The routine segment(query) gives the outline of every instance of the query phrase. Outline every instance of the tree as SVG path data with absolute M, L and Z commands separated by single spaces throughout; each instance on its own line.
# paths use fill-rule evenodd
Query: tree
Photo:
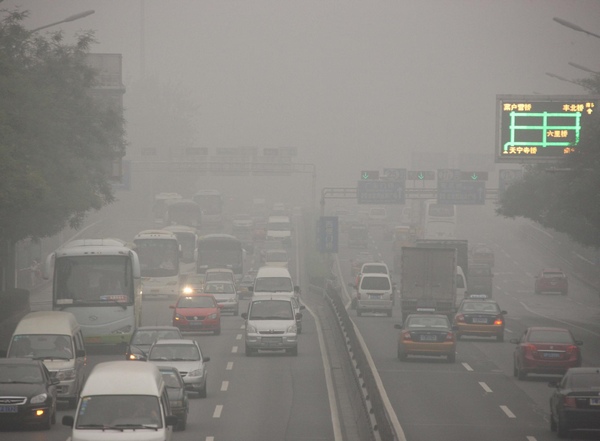
M 584 245 L 600 249 L 600 109 L 596 109 L 595 118 L 589 121 L 577 146 L 572 153 L 554 164 L 539 164 L 528 167 L 522 179 L 510 186 L 500 198 L 497 214 L 507 217 L 524 217 L 537 222 L 543 226 L 567 234 L 574 240 Z M 593 83 L 596 88 L 600 90 L 597 83 Z
M 60 232 L 67 224 L 75 228 L 80 226 L 87 212 L 98 209 L 114 200 L 110 180 L 110 161 L 123 153 L 125 133 L 122 113 L 97 103 L 89 92 L 94 85 L 96 73 L 86 63 L 86 56 L 94 39 L 91 30 L 77 35 L 75 44 L 65 44 L 62 32 L 56 32 L 43 36 L 27 31 L 21 23 L 28 15 L 27 11 L 2 11 L 5 17 L 0 20 L 0 242 L 8 254 L 0 257 L 5 262 L 11 260 L 10 250 L 19 239 L 48 237 Z

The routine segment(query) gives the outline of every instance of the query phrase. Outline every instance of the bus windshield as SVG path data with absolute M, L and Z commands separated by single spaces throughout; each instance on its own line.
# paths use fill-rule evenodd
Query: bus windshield
M 87 304 L 108 305 L 116 303 L 127 305 L 134 303 L 134 288 L 131 282 L 132 278 L 132 270 L 130 261 L 127 256 L 113 256 L 90 255 L 86 256 L 76 256 L 62 257 L 56 260 L 54 299 L 54 304 L 61 305 L 83 303 Z
M 135 239 L 136 249 L 139 256 L 142 277 L 164 277 L 175 276 L 179 274 L 179 246 L 177 240 L 157 239 Z
M 243 250 L 241 241 L 233 236 L 224 235 L 222 236 L 217 235 L 213 236 L 209 235 L 202 238 L 198 241 L 198 248 L 197 273 L 205 273 L 208 268 L 228 268 L 232 270 L 236 276 L 241 276 L 243 272 Z

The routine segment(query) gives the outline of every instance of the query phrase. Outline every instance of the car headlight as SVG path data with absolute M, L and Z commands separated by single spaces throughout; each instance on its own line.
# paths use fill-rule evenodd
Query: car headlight
M 203 374 L 203 368 L 198 368 L 200 369 L 191 370 L 193 371 L 188 372 L 188 377 L 201 377 Z
M 184 317 L 180 314 L 176 313 L 174 316 L 174 319 L 177 321 L 184 319 Z
M 30 404 L 39 404 L 43 403 L 47 400 L 48 396 L 48 394 L 44 393 L 42 393 L 31 398 L 30 402 L 32 403 Z
M 57 380 L 63 381 L 75 379 L 76 375 L 75 376 L 75 371 L 74 367 L 69 369 L 59 370 L 57 371 L 55 376 Z
M 250 324 L 246 324 L 246 333 L 250 333 L 254 334 L 257 333 L 257 328 L 254 326 Z
M 296 324 L 292 324 L 294 325 L 290 325 L 286 330 L 286 333 L 297 333 L 297 326 Z
M 111 332 L 111 334 L 131 334 L 133 330 L 131 325 L 127 325 L 127 326 L 122 327 Z
M 208 318 L 211 319 L 216 319 L 217 317 L 217 313 L 213 313 L 209 315 Z
M 185 286 L 182 291 L 183 294 L 192 294 L 194 292 L 193 288 L 189 286 Z

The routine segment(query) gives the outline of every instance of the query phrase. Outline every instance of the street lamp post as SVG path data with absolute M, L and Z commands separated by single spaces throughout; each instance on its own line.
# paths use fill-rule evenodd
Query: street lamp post
M 92 10 L 88 10 L 86 11 L 72 15 L 62 20 L 42 26 L 29 31 L 31 33 L 33 33 L 46 28 L 60 24 L 77 20 L 84 17 L 88 16 L 94 13 L 96 11 Z
M 573 30 L 587 34 L 593 36 L 600 39 L 600 35 L 586 30 L 577 25 L 576 25 L 565 20 L 554 16 L 553 20 L 560 24 Z

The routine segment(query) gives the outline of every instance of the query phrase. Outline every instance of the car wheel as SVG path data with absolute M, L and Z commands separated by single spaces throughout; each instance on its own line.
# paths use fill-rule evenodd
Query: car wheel
M 52 410 L 51 419 L 51 425 L 52 425 L 56 424 L 56 420 L 57 406 L 55 401 L 55 404 Z
M 206 398 L 207 396 L 207 385 L 205 384 L 203 388 L 198 391 L 198 397 L 201 398 Z
M 407 354 L 404 352 L 399 349 L 401 348 L 398 348 L 397 353 L 397 358 L 402 361 L 406 361 L 407 359 Z
M 550 419 L 550 428 L 551 432 L 556 432 L 557 429 L 557 425 L 554 419 L 554 416 L 551 412 Z
M 212 333 L 215 335 L 220 335 L 221 333 L 221 329 L 220 327 Z
M 302 327 L 300 326 L 301 327 L 297 327 L 297 333 L 300 334 L 302 333 Z
M 527 373 L 517 367 L 517 375 L 516 375 L 518 379 L 519 380 L 521 381 L 526 380 L 527 376 Z
M 504 334 L 502 333 L 503 334 L 499 334 L 496 336 L 496 340 L 499 342 L 504 342 Z
M 567 438 L 569 434 L 569 429 L 567 425 L 561 420 L 560 416 L 558 416 L 557 429 L 556 427 L 558 437 L 561 438 Z
M 288 349 L 286 351 L 289 355 L 296 356 L 298 355 L 298 350 L 297 345 L 296 347 Z
M 454 353 L 447 355 L 447 359 L 448 363 L 455 363 L 456 361 L 456 354 Z
M 187 413 L 179 422 L 176 427 L 178 431 L 183 431 L 186 429 L 187 421 Z

